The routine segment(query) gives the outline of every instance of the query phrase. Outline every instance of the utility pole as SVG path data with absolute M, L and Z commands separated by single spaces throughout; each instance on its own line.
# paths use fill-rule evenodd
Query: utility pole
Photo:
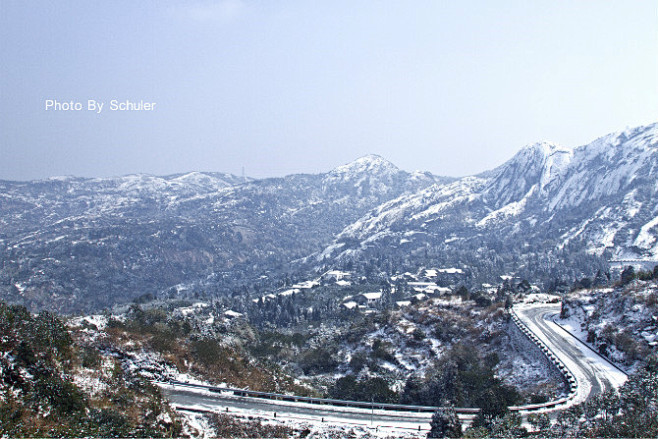
M 371 396 L 371 428 L 373 424 L 374 410 L 374 396 Z

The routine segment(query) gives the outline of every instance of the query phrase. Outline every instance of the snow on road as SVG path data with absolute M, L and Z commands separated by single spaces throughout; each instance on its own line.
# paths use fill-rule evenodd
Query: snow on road
M 283 423 L 298 428 L 302 425 L 312 426 L 316 430 L 344 427 L 355 428 L 377 437 L 426 437 L 432 413 L 404 413 L 357 408 L 328 406 L 322 406 L 300 402 L 263 400 L 245 397 L 240 397 L 225 393 L 220 394 L 208 390 L 195 388 L 183 388 L 177 385 L 158 383 L 173 405 L 180 411 L 189 410 L 220 413 L 249 418 L 256 418 Z
M 229 393 L 217 393 L 204 389 L 190 388 L 161 383 L 159 385 L 175 407 L 182 411 L 189 410 L 204 412 L 224 413 L 247 418 L 258 418 L 297 427 L 309 426 L 315 431 L 327 431 L 333 428 L 353 428 L 377 437 L 424 437 L 429 429 L 431 413 L 393 412 L 384 410 L 311 404 L 303 402 L 265 400 L 236 396 Z M 553 321 L 560 312 L 560 304 L 519 304 L 514 307 L 514 311 L 523 324 L 554 353 L 571 372 L 577 383 L 574 397 L 556 409 L 560 410 L 584 402 L 590 398 L 607 390 L 619 388 L 627 379 L 627 375 L 590 349 L 587 345 L 572 335 Z
M 575 377 L 577 384 L 576 393 L 569 405 L 578 404 L 584 402 L 588 399 L 607 390 L 619 388 L 627 379 L 627 375 L 619 370 L 608 361 L 594 352 L 581 341 L 570 334 L 552 320 L 560 313 L 560 304 L 520 304 L 513 307 L 518 317 L 563 363 Z

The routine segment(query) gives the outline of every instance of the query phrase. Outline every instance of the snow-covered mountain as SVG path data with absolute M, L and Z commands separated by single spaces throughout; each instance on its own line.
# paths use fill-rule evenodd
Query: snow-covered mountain
M 355 193 L 359 196 L 376 196 L 383 200 L 390 199 L 392 195 L 396 196 L 403 193 L 414 192 L 435 183 L 444 183 L 453 179 L 442 177 L 437 177 L 428 172 L 415 171 L 411 173 L 401 170 L 389 161 L 377 155 L 371 154 L 360 158 L 350 163 L 336 168 L 325 175 L 322 181 L 322 187 L 325 192 L 336 192 L 341 194 L 350 193 Z
M 350 263 L 391 272 L 427 266 L 460 267 L 474 283 L 497 281 L 500 275 L 516 274 L 530 280 L 571 279 L 604 267 L 610 258 L 658 258 L 658 123 L 608 135 L 574 150 L 543 142 L 528 146 L 503 165 L 482 174 L 459 179 L 437 177 L 427 173 L 403 171 L 379 156 L 369 155 L 324 174 L 305 174 L 258 180 L 213 173 L 192 173 L 162 177 L 139 175 L 103 179 L 59 178 L 28 182 L 0 181 L 0 298 L 25 304 L 33 309 L 88 310 L 131 300 L 143 294 L 177 290 L 181 284 L 202 284 L 205 294 L 238 294 L 245 286 L 287 277 L 297 271 Z
M 114 216 L 142 215 L 147 211 L 164 211 L 173 208 L 182 201 L 214 194 L 225 188 L 252 181 L 252 179 L 239 177 L 230 174 L 193 172 L 162 177 L 143 174 L 128 175 L 120 177 L 98 178 L 55 177 L 50 179 L 26 182 L 0 181 L 0 226 L 5 234 L 32 229 L 43 229 L 58 221 L 76 216 L 89 218 Z
M 533 191 L 546 191 L 548 186 L 562 178 L 573 156 L 573 152 L 554 144 L 544 142 L 526 146 L 509 161 L 503 165 L 488 173 L 492 180 L 488 183 L 483 195 L 484 201 L 498 209 L 515 202 L 520 202 Z
M 213 173 L 192 173 L 162 177 L 143 175 L 96 179 L 66 177 L 30 182 L 0 182 L 0 298 L 23 303 L 35 309 L 46 307 L 65 311 L 96 308 L 130 300 L 145 293 L 156 294 L 177 285 L 213 278 L 209 293 L 225 294 L 267 273 L 288 272 L 287 262 L 307 255 L 330 243 L 336 233 L 382 202 L 420 189 L 443 180 L 430 174 L 408 174 L 377 156 L 366 156 L 326 174 L 303 175 L 257 180 Z
M 481 261 L 495 253 L 495 258 L 526 255 L 537 263 L 553 265 L 558 253 L 565 251 L 598 257 L 658 259 L 658 123 L 604 136 L 589 144 L 571 150 L 547 143 L 538 143 L 524 148 L 505 164 L 491 171 L 442 185 L 431 186 L 419 192 L 392 200 L 379 206 L 343 230 L 332 244 L 317 256 L 321 259 L 330 258 L 340 260 L 364 258 L 387 251 L 391 254 L 428 252 L 437 259 L 469 265 L 490 264 L 489 260 Z M 528 264 L 530 260 L 514 258 L 516 263 Z

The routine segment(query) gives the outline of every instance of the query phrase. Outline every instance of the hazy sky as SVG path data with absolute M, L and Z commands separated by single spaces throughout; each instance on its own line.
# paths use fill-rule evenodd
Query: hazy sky
M 568 146 L 578 146 L 610 132 L 658 120 L 658 3 L 654 0 L 589 0 L 313 1 L 307 0 L 89 1 L 46 1 L 0 0 L 0 179 L 33 179 L 58 175 L 107 176 L 134 173 L 169 174 L 194 170 L 228 172 L 260 177 L 302 172 L 323 172 L 368 153 L 381 154 L 405 170 L 427 170 L 437 174 L 458 176 L 477 173 L 503 163 L 525 144 L 547 139 Z M 153 111 L 109 111 L 110 100 L 155 102 Z M 81 102 L 83 111 L 45 110 L 47 99 Z M 106 103 L 100 115 L 86 109 L 89 98 Z

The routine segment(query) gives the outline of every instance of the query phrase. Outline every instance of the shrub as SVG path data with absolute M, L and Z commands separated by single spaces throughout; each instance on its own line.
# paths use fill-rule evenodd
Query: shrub
M 363 352 L 355 352 L 350 360 L 349 364 L 352 370 L 357 373 L 363 369 L 368 363 L 368 359 L 367 355 Z
M 329 397 L 336 399 L 362 401 L 366 402 L 393 403 L 398 402 L 399 398 L 397 393 L 390 389 L 389 383 L 382 378 L 378 377 L 370 378 L 363 380 L 357 380 L 354 375 L 348 375 L 344 377 L 339 378 L 329 390 Z
M 62 378 L 57 371 L 52 370 L 46 367 L 40 367 L 35 374 L 35 383 L 34 387 L 35 397 L 39 400 L 46 400 L 59 414 L 69 414 L 82 411 L 85 407 L 85 401 L 84 396 L 78 387 L 71 382 Z
M 290 427 L 279 425 L 265 425 L 258 421 L 239 421 L 232 417 L 224 414 L 214 414 L 209 417 L 210 424 L 213 428 L 217 437 L 226 438 L 286 438 L 291 436 L 293 431 Z
M 223 349 L 217 341 L 213 339 L 204 339 L 194 342 L 192 345 L 192 352 L 195 358 L 202 363 L 207 365 L 219 362 L 221 358 Z
M 84 347 L 80 350 L 81 362 L 82 366 L 86 368 L 98 368 L 101 364 L 101 358 L 102 358 L 100 354 L 97 350 L 92 347 Z
M 425 333 L 419 328 L 415 328 L 412 333 L 413 339 L 417 341 L 421 341 L 425 339 Z
M 330 372 L 336 369 L 339 364 L 334 358 L 333 351 L 328 348 L 317 348 L 305 352 L 300 359 L 299 364 L 305 374 L 314 374 Z
M 528 423 L 536 430 L 542 431 L 548 429 L 551 425 L 549 416 L 545 413 L 532 413 L 528 415 Z
M 389 343 L 382 342 L 380 339 L 375 339 L 373 343 L 372 350 L 372 354 L 373 358 L 375 358 L 392 363 L 396 362 L 395 357 L 388 351 Z
M 99 434 L 106 437 L 124 437 L 128 436 L 130 429 L 130 424 L 125 415 L 113 409 L 91 409 L 88 416 L 89 421 L 97 426 Z

